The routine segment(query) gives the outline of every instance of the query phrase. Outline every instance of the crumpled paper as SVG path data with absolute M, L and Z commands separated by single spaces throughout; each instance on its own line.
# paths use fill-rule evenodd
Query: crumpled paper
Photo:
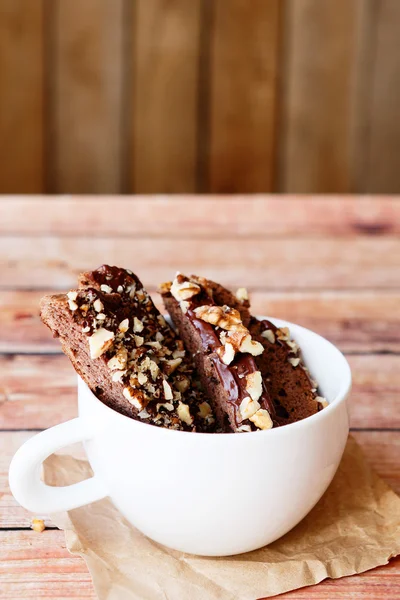
M 73 553 L 83 557 L 90 571 L 98 598 L 105 600 L 256 600 L 317 583 L 328 577 L 337 578 L 362 572 L 387 563 L 390 558 L 400 554 L 400 499 L 368 466 L 359 447 L 353 439 L 349 438 L 342 462 L 332 484 L 317 505 L 301 523 L 281 539 L 262 549 L 233 557 L 207 558 L 190 555 L 168 549 L 148 539 L 129 524 L 108 499 L 61 514 L 53 515 L 54 522 L 65 531 L 67 547 Z M 45 463 L 45 481 L 51 485 L 64 485 L 80 481 L 92 475 L 88 462 L 65 456 L 52 455 Z

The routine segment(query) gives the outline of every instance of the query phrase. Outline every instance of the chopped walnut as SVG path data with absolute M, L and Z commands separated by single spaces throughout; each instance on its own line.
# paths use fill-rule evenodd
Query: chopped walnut
M 245 397 L 242 401 L 239 408 L 240 414 L 243 420 L 251 418 L 260 408 L 260 405 L 257 400 L 254 400 L 249 397 Z
M 105 284 L 102 284 L 100 287 L 101 291 L 105 292 L 106 293 L 113 293 L 113 291 L 111 287 Z
M 134 337 L 135 343 L 137 347 L 138 347 L 142 346 L 144 342 L 144 338 L 140 336 L 136 335 L 132 336 Z
M 127 318 L 120 322 L 120 323 L 118 327 L 118 330 L 123 333 L 125 333 L 128 331 L 129 327 L 129 319 Z
M 206 418 L 212 414 L 211 408 L 209 403 L 204 401 L 200 404 L 199 405 L 199 409 L 198 414 L 201 418 L 205 419 Z
M 251 426 L 247 425 L 240 425 L 236 430 L 236 432 L 251 432 Z
M 225 344 L 216 350 L 221 359 L 224 364 L 229 365 L 234 360 L 235 354 L 235 350 L 233 346 L 230 342 L 226 342 Z
M 78 305 L 75 301 L 77 298 L 77 291 L 71 291 L 67 293 L 69 307 L 72 312 L 76 311 L 78 309 Z
M 300 348 L 296 342 L 291 340 L 289 340 L 286 342 L 289 347 L 290 347 L 292 353 L 296 354 L 299 352 Z
M 94 308 L 97 313 L 103 312 L 104 306 L 103 304 L 99 298 L 98 298 L 94 301 L 93 306 Z
M 249 394 L 252 400 L 257 400 L 261 397 L 262 393 L 262 376 L 260 371 L 256 371 L 252 373 L 249 373 L 246 377 L 246 390 Z
M 253 340 L 249 333 L 243 340 L 239 348 L 240 351 L 244 353 L 248 353 L 253 356 L 257 356 L 263 353 L 264 349 L 261 343 Z
M 300 358 L 289 358 L 288 360 L 290 364 L 294 367 L 296 367 L 298 366 L 300 362 Z
M 113 332 L 103 328 L 99 328 L 89 337 L 89 341 L 90 355 L 92 359 L 98 358 L 105 352 L 113 345 L 114 336 Z
M 180 420 L 190 426 L 193 422 L 193 418 L 190 414 L 189 407 L 188 405 L 181 402 L 180 402 L 177 409 L 177 413 Z
M 143 401 L 144 397 L 143 394 L 139 391 L 135 390 L 130 387 L 125 387 L 123 390 L 123 394 L 126 399 L 136 408 L 141 411 L 144 407 L 144 405 Z
M 235 309 L 225 306 L 204 305 L 194 309 L 196 316 L 200 319 L 215 326 L 217 326 L 228 331 L 236 328 L 242 324 L 240 313 Z
M 202 288 L 195 282 L 189 280 L 180 274 L 178 273 L 175 278 L 171 286 L 170 291 L 173 297 L 179 302 L 187 300 L 200 293 Z
M 182 362 L 182 358 L 175 358 L 177 359 L 167 360 L 165 363 L 164 368 L 164 372 L 168 375 L 172 374 Z
M 127 371 L 125 370 L 122 371 L 120 370 L 116 371 L 115 370 L 113 374 L 112 375 L 112 381 L 117 382 L 121 382 L 125 374 L 126 376 Z
M 263 409 L 259 409 L 258 411 L 249 418 L 259 429 L 264 430 L 270 429 L 274 426 L 271 418 L 267 410 Z
M 134 318 L 133 325 L 133 331 L 136 333 L 141 333 L 144 327 L 143 322 L 140 320 L 135 316 Z
M 321 404 L 323 408 L 325 408 L 330 405 L 329 404 L 327 400 L 324 397 L 318 396 L 314 399 Z
M 279 340 L 284 341 L 289 341 L 290 339 L 290 332 L 288 327 L 283 327 L 276 330 L 276 336 Z
M 31 528 L 36 532 L 40 533 L 44 531 L 45 529 L 45 525 L 43 520 L 41 519 L 39 519 L 33 518 L 31 524 Z
M 248 330 L 243 324 L 239 312 L 235 309 L 225 306 L 204 305 L 196 308 L 194 311 L 197 317 L 202 320 L 215 326 L 228 331 L 228 335 L 221 338 L 225 340 L 224 349 L 217 352 L 225 364 L 229 364 L 233 361 L 232 352 L 232 348 L 234 352 L 239 351 L 245 353 L 249 353 L 254 356 L 258 356 L 263 352 L 264 348 L 259 342 L 253 340 Z M 228 345 L 231 345 L 231 349 Z
M 163 381 L 164 396 L 166 400 L 173 400 L 173 393 L 170 385 L 165 378 Z
M 125 369 L 127 363 L 128 355 L 127 351 L 125 347 L 121 346 L 117 351 L 115 355 L 108 361 L 107 366 L 112 370 L 121 370 Z
M 275 335 L 273 331 L 269 329 L 265 329 L 261 334 L 261 338 L 262 337 L 266 339 L 272 344 L 276 343 L 275 342 Z
M 242 287 L 237 290 L 235 296 L 236 294 L 236 298 L 241 302 L 248 300 L 248 293 L 246 288 Z

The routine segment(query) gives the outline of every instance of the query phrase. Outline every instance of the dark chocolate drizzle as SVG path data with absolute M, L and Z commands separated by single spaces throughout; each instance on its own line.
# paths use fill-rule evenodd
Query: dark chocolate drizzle
M 242 401 L 249 394 L 246 389 L 246 380 L 245 376 L 259 370 L 252 355 L 247 354 L 237 353 L 234 360 L 230 365 L 226 365 L 215 351 L 222 345 L 217 333 L 218 329 L 197 317 L 194 311 L 195 306 L 212 305 L 216 305 L 208 295 L 202 293 L 190 299 L 190 307 L 187 311 L 186 315 L 198 332 L 202 343 L 203 351 L 209 353 L 218 375 L 230 402 L 235 406 L 234 415 L 236 427 L 241 424 L 242 420 L 238 414 L 239 408 Z M 263 381 L 263 391 L 261 396 L 258 401 L 263 409 L 267 409 L 272 418 L 275 414 L 275 407 Z M 253 423 L 249 423 L 253 429 Z

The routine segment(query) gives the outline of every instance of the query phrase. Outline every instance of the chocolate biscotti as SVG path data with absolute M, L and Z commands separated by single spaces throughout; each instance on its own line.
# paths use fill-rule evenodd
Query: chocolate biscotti
M 110 407 L 128 416 L 156 425 L 174 429 L 190 431 L 214 431 L 215 421 L 210 404 L 205 399 L 195 374 L 193 361 L 180 340 L 156 308 L 140 281 L 131 271 L 105 265 L 95 271 L 83 274 L 79 282 L 80 287 L 65 294 L 46 296 L 41 300 L 41 319 L 61 341 L 63 350 L 70 359 L 75 369 L 97 397 Z
M 300 347 L 295 341 L 291 340 L 289 328 L 285 327 L 279 328 L 266 319 L 259 320 L 252 316 L 249 326 L 252 337 L 264 346 L 264 351 L 256 358 L 256 362 L 274 405 L 276 413 L 276 422 L 279 426 L 298 421 L 315 414 L 326 405 L 326 400 L 318 394 L 318 383 L 312 379 L 307 368 L 302 360 Z
M 253 339 L 247 327 L 250 321 L 250 316 L 247 298 L 240 300 L 220 285 L 195 276 L 187 277 L 179 273 L 173 282 L 163 284 L 161 291 L 165 305 L 188 350 L 195 358 L 195 362 L 207 394 L 213 401 L 216 415 L 220 425 L 231 431 L 246 431 L 271 428 L 274 424 L 275 410 L 255 359 L 264 349 L 261 343 Z
M 165 305 L 189 352 L 193 354 L 204 387 L 214 403 L 216 416 L 220 424 L 224 423 L 225 429 L 241 432 L 274 427 L 294 422 L 316 413 L 323 405 L 324 399 L 318 396 L 317 384 L 311 380 L 301 358 L 297 344 L 291 340 L 286 329 L 278 329 L 267 321 L 259 321 L 250 315 L 247 294 L 242 288 L 236 296 L 218 284 L 196 276 L 187 277 L 179 273 L 174 281 L 162 285 L 161 291 Z

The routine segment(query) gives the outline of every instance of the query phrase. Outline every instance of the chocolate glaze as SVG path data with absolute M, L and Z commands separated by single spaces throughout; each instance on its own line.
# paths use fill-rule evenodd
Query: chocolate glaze
M 122 285 L 122 287 L 128 283 L 130 284 L 135 283 L 141 288 L 143 287 L 138 277 L 128 270 L 113 266 L 103 265 L 96 270 L 90 273 L 91 278 L 99 285 L 104 284 L 109 285 L 116 293 L 118 286 Z
M 234 405 L 235 409 L 234 413 L 235 423 L 238 426 L 242 421 L 238 412 L 239 407 L 243 399 L 250 394 L 246 391 L 246 381 L 245 376 L 258 370 L 256 363 L 252 355 L 238 353 L 231 365 L 225 365 L 215 351 L 221 347 L 221 342 L 213 326 L 198 318 L 193 309 L 197 306 L 206 305 L 215 305 L 212 300 L 208 295 L 205 299 L 203 294 L 199 294 L 196 298 L 192 298 L 190 302 L 191 306 L 187 311 L 186 315 L 198 332 L 202 342 L 203 350 L 208 353 L 212 353 L 211 358 L 217 372 L 220 380 L 227 394 L 229 401 Z M 268 411 L 272 418 L 275 414 L 275 408 L 263 381 L 263 391 L 259 401 L 260 405 Z

